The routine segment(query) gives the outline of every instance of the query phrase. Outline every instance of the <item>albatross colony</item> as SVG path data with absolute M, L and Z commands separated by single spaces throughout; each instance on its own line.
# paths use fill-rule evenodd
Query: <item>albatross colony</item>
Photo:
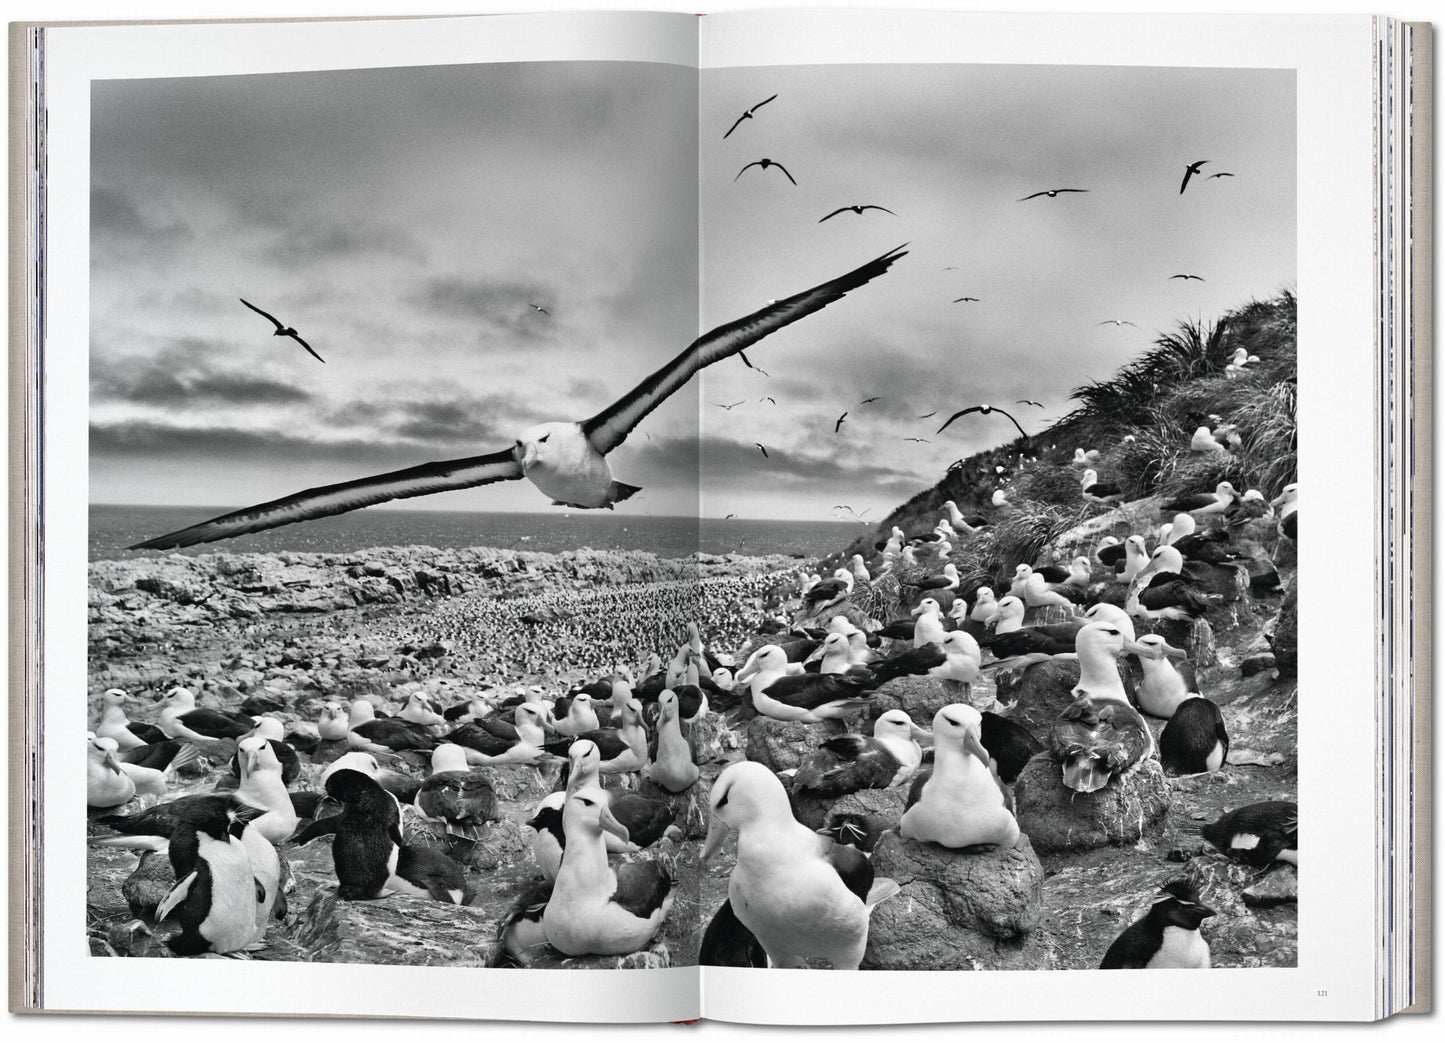
M 447 551 L 426 563 L 459 579 L 444 591 L 416 581 L 417 558 L 380 550 L 364 565 L 336 555 L 177 557 L 97 563 L 92 668 L 95 731 L 88 738 L 91 950 L 97 954 L 171 956 L 246 952 L 254 958 L 551 967 L 642 967 L 704 963 L 855 968 L 1086 968 L 1157 959 L 1139 939 L 1159 898 L 1214 914 L 1190 918 L 1189 966 L 1292 965 L 1295 953 L 1294 885 L 1298 862 L 1290 670 L 1257 651 L 1289 626 L 1278 589 L 1293 582 L 1293 541 L 1278 517 L 1252 498 L 1196 514 L 1197 533 L 1167 544 L 1186 524 L 1157 500 L 1081 507 L 1089 520 L 998 575 L 963 579 L 952 561 L 1017 507 L 973 518 L 962 533 L 945 511 L 931 531 L 894 537 L 842 567 L 811 574 L 786 559 L 616 557 L 600 582 L 601 555 Z M 240 590 L 305 584 L 339 594 L 375 580 L 397 593 L 390 601 L 306 614 Z M 216 594 L 203 601 L 183 593 L 202 575 Z M 1137 568 L 1110 548 L 1142 543 Z M 135 641 L 134 610 L 145 612 L 149 639 Z M 106 614 L 122 595 L 132 611 Z

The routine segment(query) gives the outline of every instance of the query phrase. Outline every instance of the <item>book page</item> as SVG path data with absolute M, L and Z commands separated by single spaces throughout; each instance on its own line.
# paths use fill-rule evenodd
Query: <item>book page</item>
M 697 610 L 696 470 L 674 465 L 673 448 L 696 437 L 698 386 L 669 388 L 636 412 L 626 394 L 696 336 L 695 18 L 627 15 L 63 29 L 47 32 L 48 139 L 43 1007 L 48 1009 L 652 1022 L 696 1017 L 696 857 L 705 822 L 686 795 L 615 791 L 648 760 L 637 703 L 597 698 L 613 732 L 596 736 L 604 792 L 575 743 L 603 726 L 582 696 L 554 715 L 551 699 L 620 671 L 644 680 L 645 655 L 672 655 Z M 241 524 L 165 537 L 247 504 L 273 504 Z M 584 456 L 586 418 L 610 455 Z M 185 821 L 156 808 L 192 801 Z
M 710 516 L 727 511 L 848 523 L 831 556 L 808 564 L 814 591 L 775 610 L 781 648 L 794 621 L 839 633 L 839 669 L 941 646 L 938 664 L 872 692 L 832 691 L 843 725 L 755 683 L 746 754 L 783 778 L 721 778 L 712 791 L 714 826 L 736 838 L 719 846 L 703 897 L 725 944 L 703 950 L 707 1018 L 795 1024 L 1035 1019 L 1139 1018 L 1358 1019 L 1375 1016 L 1375 805 L 1371 572 L 1337 567 L 1340 549 L 1367 541 L 1372 519 L 1370 25 L 1367 19 L 1135 18 L 832 11 L 719 14 L 703 22 L 701 147 L 705 314 L 723 319 L 723 299 L 770 300 L 905 247 L 825 310 L 705 377 L 703 499 Z M 1299 483 L 1332 500 L 1296 545 Z M 1352 838 L 1297 870 L 1300 819 L 1307 834 Z M 903 641 L 849 649 L 847 634 L 887 625 Z M 1208 974 L 1138 977 L 1149 966 L 1208 968 Z M 916 739 L 935 748 L 919 772 Z M 843 727 L 876 738 L 833 741 Z M 753 811 L 728 811 L 747 792 Z

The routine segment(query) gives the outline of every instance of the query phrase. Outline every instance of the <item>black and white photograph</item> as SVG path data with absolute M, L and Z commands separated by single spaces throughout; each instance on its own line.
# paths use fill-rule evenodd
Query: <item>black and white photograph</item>
M 790 968 L 899 971 L 1287 968 L 1298 966 L 1297 461 L 1297 83 L 1294 69 L 943 63 L 692 68 L 642 61 L 513 62 L 95 81 L 91 89 L 86 933 L 91 956 L 525 969 Z

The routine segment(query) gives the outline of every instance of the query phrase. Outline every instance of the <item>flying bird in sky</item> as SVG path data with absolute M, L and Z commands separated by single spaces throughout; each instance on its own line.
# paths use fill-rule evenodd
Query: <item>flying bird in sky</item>
M 1219 172 L 1209 175 L 1207 179 L 1212 179 L 1226 177 L 1234 177 L 1235 175 L 1231 172 Z
M 845 206 L 838 209 L 821 218 L 818 223 L 822 223 L 837 215 L 850 211 L 856 214 L 860 215 L 866 210 L 872 209 L 881 211 L 896 216 L 893 211 L 881 206 L 869 204 L 862 205 L 854 204 L 856 205 Z
M 864 399 L 859 404 L 860 406 L 881 400 L 881 396 L 873 396 Z
M 1026 404 L 1042 408 L 1044 408 L 1043 403 L 1035 400 L 1027 400 L 1017 400 L 1019 404 Z
M 763 402 L 767 402 L 776 405 L 776 400 L 771 396 L 765 396 L 758 400 L 759 404 Z
M 738 516 L 734 513 L 730 513 L 725 516 L 724 520 L 729 520 Z
M 244 299 L 240 299 L 241 303 L 251 310 L 265 317 L 275 325 L 273 336 L 279 336 L 290 337 L 298 343 L 312 356 L 324 364 L 325 360 L 303 339 L 295 329 L 287 326 L 268 313 Z
M 769 456 L 768 452 L 765 446 L 761 443 L 755 443 L 755 445 L 765 458 L 768 458 Z
M 533 303 L 529 303 L 529 307 L 539 313 L 550 317 L 551 313 L 543 306 Z
M 782 164 L 768 158 L 764 158 L 750 163 L 743 167 L 735 177 L 735 181 L 739 179 L 742 173 L 754 166 L 760 167 L 764 171 L 771 167 L 776 167 L 785 174 L 790 182 L 796 186 L 797 182 L 786 168 Z
M 932 417 L 936 415 L 939 410 L 935 410 L 927 414 L 921 415 L 918 419 L 927 419 Z
M 724 139 L 730 136 L 737 128 L 742 123 L 746 120 L 754 118 L 755 113 L 759 109 L 775 99 L 778 95 L 774 94 L 746 110 L 734 123 L 724 135 Z
M 906 437 L 904 440 L 917 443 L 932 444 L 931 441 L 925 438 L 915 437 Z
M 312 489 L 222 515 L 130 547 L 161 550 L 194 545 L 346 512 L 387 501 L 525 478 L 558 505 L 584 509 L 607 508 L 638 493 L 640 488 L 615 481 L 606 455 L 622 444 L 637 425 L 703 368 L 726 358 L 838 300 L 886 272 L 906 251 L 902 246 L 840 276 L 716 328 L 696 340 L 611 405 L 586 420 L 545 422 L 523 430 L 510 447 L 485 455 L 431 463 Z
M 1202 277 L 1190 274 L 1181 274 L 1170 275 L 1169 280 L 1177 279 L 1190 280 L 1205 281 Z
M 1182 196 L 1192 176 L 1201 173 L 1201 166 L 1210 161 L 1205 160 L 1201 161 L 1196 161 L 1187 165 L 1179 191 Z
M 744 404 L 745 400 L 741 400 L 730 404 L 714 403 L 714 405 L 727 411 L 730 411 L 738 405 Z
M 1096 325 L 1102 325 L 1111 324 L 1116 326 L 1129 325 L 1138 328 L 1136 324 L 1127 320 L 1109 319 L 1096 323 Z
M 998 407 L 994 407 L 987 404 L 981 404 L 960 410 L 949 417 L 936 433 L 941 433 L 956 420 L 966 415 L 977 413 L 984 415 L 996 412 L 1008 418 L 1020 432 L 1025 439 L 1029 437 L 1018 422 L 1012 415 Z
M 973 302 L 979 302 L 981 299 L 971 296 L 966 296 L 954 300 L 952 303 Z
M 1043 190 L 1021 198 L 1017 201 L 1025 201 L 1044 196 L 1050 198 L 1054 198 L 1063 193 L 1085 193 L 1090 191 L 1086 189 L 1068 188 L 1060 188 L 1058 189 Z
M 747 357 L 744 352 L 738 352 L 739 357 L 746 367 L 760 373 L 766 377 L 771 376 L 768 372 L 754 365 Z M 777 301 L 768 301 L 769 306 Z
M 848 415 L 846 411 L 838 417 L 835 423 L 835 435 L 840 430 L 843 423 Z

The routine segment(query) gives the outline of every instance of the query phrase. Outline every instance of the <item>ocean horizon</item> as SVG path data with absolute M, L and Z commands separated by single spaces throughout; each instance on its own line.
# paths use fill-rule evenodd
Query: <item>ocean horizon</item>
M 171 552 L 127 551 L 130 545 L 223 513 L 227 508 L 92 504 L 89 508 L 89 560 L 121 560 L 167 553 L 353 553 L 376 547 L 417 545 L 448 549 L 486 547 L 555 553 L 581 549 L 646 551 L 671 559 L 699 552 L 708 554 L 783 555 L 809 559 L 841 551 L 864 527 L 857 523 L 809 520 L 674 517 L 569 511 L 515 513 L 405 510 L 362 510 Z

